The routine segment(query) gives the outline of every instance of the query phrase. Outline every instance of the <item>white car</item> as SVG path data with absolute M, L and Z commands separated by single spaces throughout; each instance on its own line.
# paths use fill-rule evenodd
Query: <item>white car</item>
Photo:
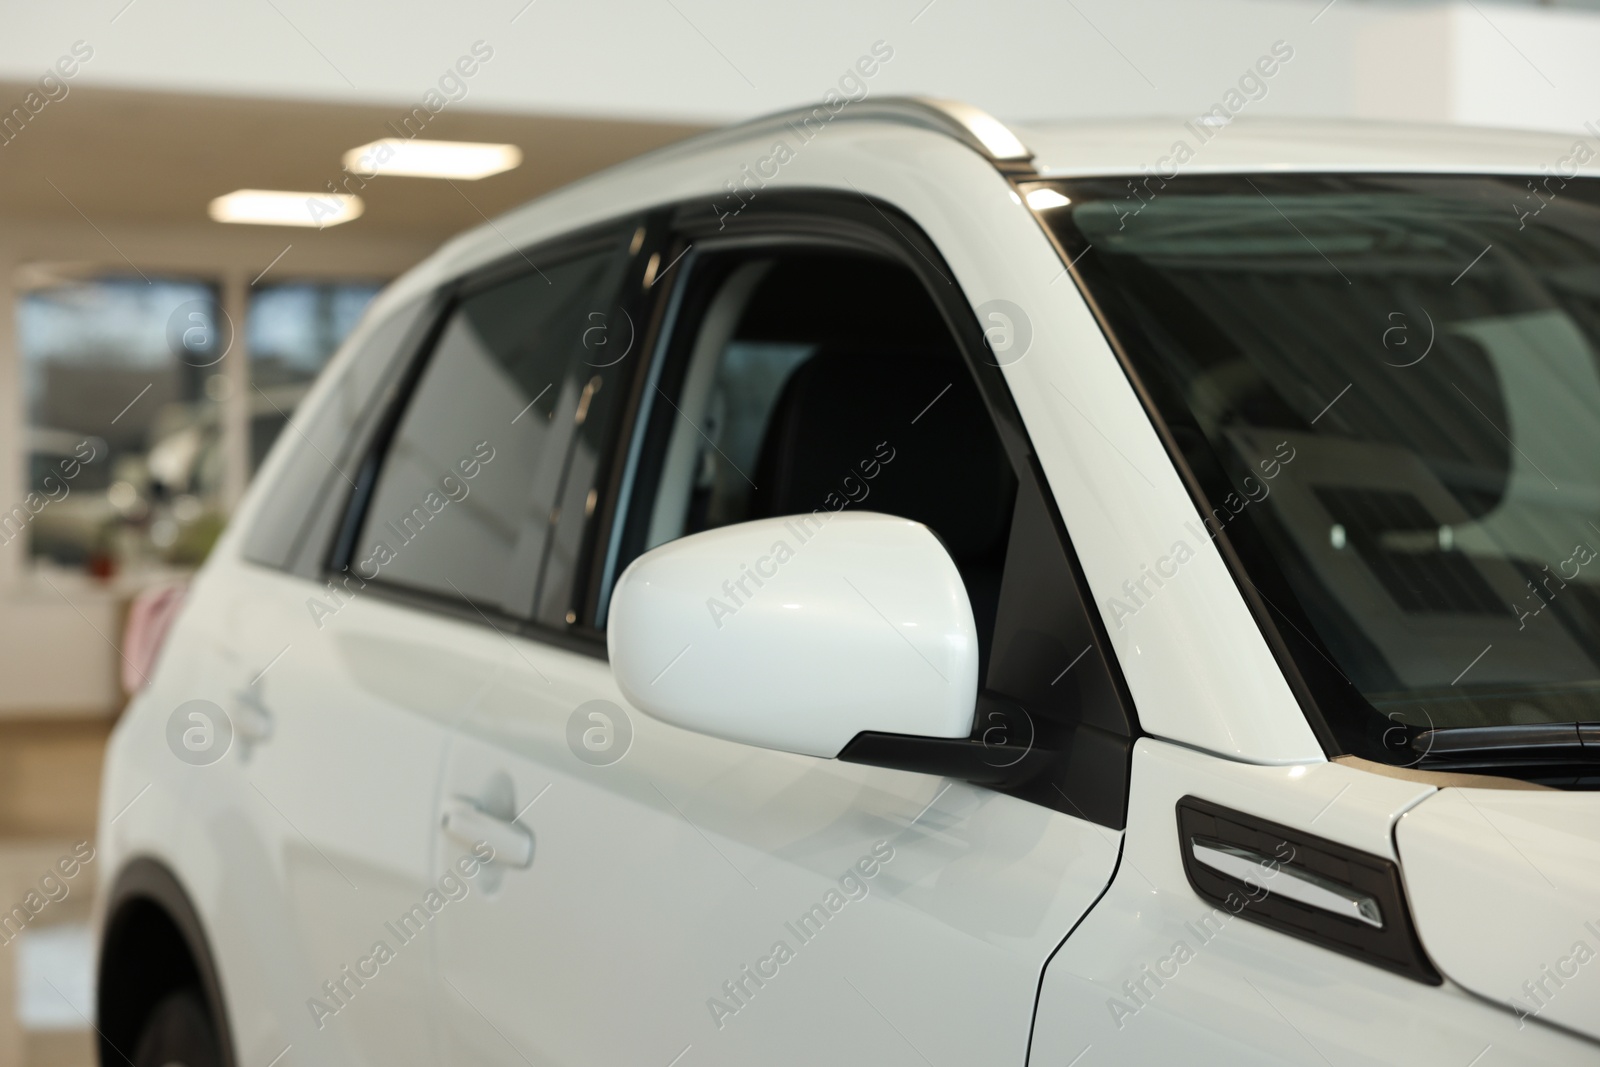
M 286 431 L 188 594 L 140 604 L 127 641 L 136 695 L 108 751 L 99 829 L 98 1020 L 104 1063 L 213 1065 L 1194 1064 L 1577 1064 L 1600 1056 L 1600 187 L 1579 172 L 1596 147 L 1585 137 L 1245 118 L 1008 126 L 960 104 L 832 97 L 828 104 L 695 139 L 576 184 L 454 240 L 382 295 Z

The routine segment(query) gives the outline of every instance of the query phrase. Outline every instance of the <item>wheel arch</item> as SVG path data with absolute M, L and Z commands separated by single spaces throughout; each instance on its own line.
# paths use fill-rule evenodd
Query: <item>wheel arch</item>
M 145 1020 L 164 995 L 189 984 L 198 988 L 218 1034 L 224 1067 L 238 1067 L 220 975 L 199 913 L 175 874 L 158 859 L 142 856 L 130 860 L 117 875 L 105 909 L 96 976 L 96 1012 L 100 1063 L 127 1062 Z

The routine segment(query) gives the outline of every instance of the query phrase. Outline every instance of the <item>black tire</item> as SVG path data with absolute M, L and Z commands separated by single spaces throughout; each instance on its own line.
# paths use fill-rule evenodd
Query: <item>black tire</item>
M 223 1067 L 223 1058 L 215 1028 L 199 991 L 193 988 L 185 988 L 166 995 L 151 1012 L 142 1029 L 134 1051 L 133 1062 L 136 1067 Z

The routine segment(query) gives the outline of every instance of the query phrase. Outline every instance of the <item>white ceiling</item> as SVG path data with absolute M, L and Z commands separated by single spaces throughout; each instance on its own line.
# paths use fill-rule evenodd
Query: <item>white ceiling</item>
M 1258 110 L 1267 113 L 1466 120 L 1462 100 L 1524 126 L 1575 127 L 1600 89 L 1600 69 L 1592 61 L 1600 18 L 1593 13 L 1468 0 L 1449 4 L 1381 4 L 1352 0 L 1020 0 L 816 0 L 800 5 L 754 5 L 736 0 L 485 0 L 445 6 L 430 0 L 234 0 L 77 0 L 69 4 L 12 4 L 0 38 L 0 79 L 32 79 L 80 39 L 96 50 L 77 78 L 84 84 L 395 105 L 418 100 L 447 68 L 481 39 L 495 55 L 470 82 L 465 105 L 484 110 L 724 121 L 817 100 L 878 40 L 895 54 L 869 84 L 873 94 L 925 93 L 962 98 L 1012 119 L 1199 112 L 1280 38 L 1297 50 L 1292 76 L 1279 79 Z

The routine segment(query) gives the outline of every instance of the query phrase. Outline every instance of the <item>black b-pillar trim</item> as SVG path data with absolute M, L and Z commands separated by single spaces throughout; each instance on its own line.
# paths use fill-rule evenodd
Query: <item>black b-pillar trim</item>
M 1051 764 L 1059 754 L 1040 748 L 1034 742 L 1031 720 L 1021 706 L 987 691 L 978 695 L 975 737 L 945 738 L 866 731 L 857 734 L 836 757 L 843 761 L 954 778 L 990 786 L 1018 785 Z

